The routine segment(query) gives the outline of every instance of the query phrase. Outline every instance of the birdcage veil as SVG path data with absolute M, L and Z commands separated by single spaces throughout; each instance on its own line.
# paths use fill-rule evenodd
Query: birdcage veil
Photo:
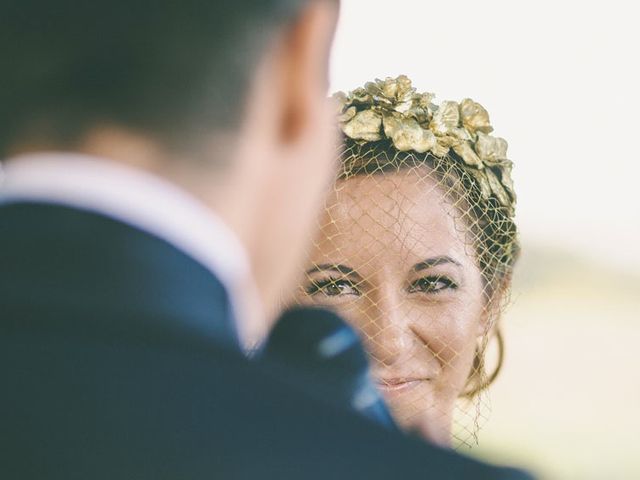
M 427 386 L 404 395 L 398 393 L 390 403 L 398 424 L 409 427 L 421 422 L 448 425 L 452 428 L 446 433 L 455 447 L 476 445 L 479 429 L 490 411 L 486 390 L 496 376 L 502 363 L 503 345 L 499 319 L 507 301 L 512 268 L 518 253 L 517 231 L 514 221 L 515 194 L 510 176 L 512 164 L 506 157 L 507 143 L 493 135 L 487 111 L 473 100 L 435 104 L 431 93 L 418 93 L 406 76 L 393 79 L 377 80 L 348 93 L 335 95 L 343 138 L 337 154 L 340 160 L 339 173 L 320 220 L 314 246 L 318 254 L 310 260 L 296 300 L 337 307 L 354 326 L 371 354 L 372 370 L 391 370 L 391 356 L 404 373 L 416 371 L 428 372 L 427 363 L 435 365 L 430 370 L 441 372 L 432 380 L 434 393 Z M 448 275 L 442 252 L 455 243 L 466 260 L 450 260 L 468 271 L 465 282 L 478 288 L 457 286 L 456 274 Z M 469 325 L 482 325 L 482 334 L 447 326 L 462 323 L 463 316 Z M 417 264 L 410 258 L 416 251 L 437 256 Z M 430 271 L 429 276 L 410 278 L 418 270 Z M 401 329 L 417 330 L 403 341 Z M 388 283 L 394 293 L 388 295 L 381 293 Z M 333 269 L 333 273 L 318 278 L 318 272 Z M 438 235 L 438 247 L 432 245 Z

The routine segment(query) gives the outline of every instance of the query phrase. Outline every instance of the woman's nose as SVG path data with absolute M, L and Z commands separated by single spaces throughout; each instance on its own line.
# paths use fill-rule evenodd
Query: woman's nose
M 365 346 L 374 360 L 384 365 L 389 366 L 397 362 L 406 356 L 412 342 L 411 337 L 411 332 L 402 315 L 402 301 L 397 294 L 388 288 L 381 288 L 368 295 L 368 304 L 364 314 L 364 321 L 362 325 Z

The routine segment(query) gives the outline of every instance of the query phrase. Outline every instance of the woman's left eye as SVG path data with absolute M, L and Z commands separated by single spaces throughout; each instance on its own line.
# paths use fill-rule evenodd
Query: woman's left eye
M 438 293 L 448 289 L 455 289 L 459 286 L 449 278 L 441 276 L 430 276 L 428 277 L 424 277 L 413 282 L 409 287 L 409 293 Z
M 312 281 L 310 285 L 305 290 L 308 295 L 313 296 L 321 294 L 327 297 L 333 297 L 349 295 L 359 295 L 360 293 L 354 283 L 349 280 L 328 278 L 328 279 Z

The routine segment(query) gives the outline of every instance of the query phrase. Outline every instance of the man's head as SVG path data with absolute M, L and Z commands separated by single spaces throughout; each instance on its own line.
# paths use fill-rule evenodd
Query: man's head
M 308 231 L 332 174 L 334 144 L 330 107 L 326 101 L 328 55 L 337 17 L 338 0 L 125 0 L 90 2 L 75 0 L 10 0 L 0 5 L 0 58 L 4 59 L 0 81 L 0 154 L 5 157 L 15 153 L 49 150 L 77 151 L 96 154 L 153 171 L 182 185 L 218 212 L 239 235 L 249 251 L 260 290 L 268 307 L 275 303 L 279 290 L 289 281 L 296 262 L 302 256 Z

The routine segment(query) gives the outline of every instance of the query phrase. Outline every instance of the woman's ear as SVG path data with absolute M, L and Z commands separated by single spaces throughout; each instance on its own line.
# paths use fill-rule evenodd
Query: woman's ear
M 483 308 L 480 321 L 478 325 L 477 337 L 490 336 L 494 335 L 498 325 L 498 323 L 511 282 L 510 276 L 505 276 L 493 286 L 487 296 L 485 307 Z

